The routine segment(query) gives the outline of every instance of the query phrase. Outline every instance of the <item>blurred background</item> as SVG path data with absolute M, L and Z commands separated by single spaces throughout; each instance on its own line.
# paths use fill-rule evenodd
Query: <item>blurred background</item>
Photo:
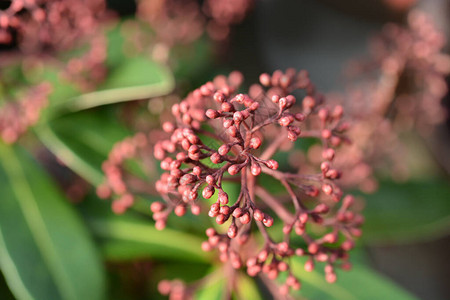
M 361 287 L 361 294 L 352 294 L 352 281 L 344 279 L 327 293 L 328 285 L 306 286 L 305 293 L 298 296 L 310 299 L 348 299 L 343 290 L 359 300 L 367 287 L 366 299 L 408 299 L 448 299 L 450 294 L 450 156 L 449 44 L 443 40 L 450 37 L 450 0 L 368 0 L 364 1 L 294 0 L 230 1 L 234 7 L 241 7 L 242 16 L 222 27 L 209 15 L 206 31 L 195 25 L 200 16 L 185 7 L 181 10 L 182 20 L 173 24 L 157 15 L 164 0 L 107 0 L 107 9 L 93 9 L 93 20 L 103 25 L 87 25 L 87 33 L 74 32 L 73 41 L 88 36 L 86 45 L 60 38 L 56 43 L 38 41 L 25 43 L 28 39 L 14 28 L 0 48 L 1 105 L 0 124 L 3 142 L 0 150 L 2 193 L 0 204 L 0 264 L 3 277 L 0 284 L 0 299 L 117 299 L 161 299 L 156 293 L 157 280 L 167 277 L 180 277 L 190 281 L 209 273 L 211 256 L 197 256 L 195 248 L 203 237 L 203 231 L 195 227 L 196 219 L 176 220 L 166 233 L 156 232 L 146 210 L 153 196 L 136 202 L 134 211 L 119 217 L 111 213 L 110 203 L 98 199 L 94 189 L 106 181 L 102 166 L 114 144 L 138 131 L 148 130 L 159 125 L 164 109 L 180 97 L 218 74 L 240 69 L 248 82 L 257 82 L 259 74 L 287 68 L 307 69 L 317 88 L 333 101 L 340 101 L 348 108 L 357 128 L 370 128 L 367 134 L 355 133 L 354 137 L 361 142 L 357 156 L 364 161 L 364 169 L 359 161 L 345 171 L 353 175 L 344 185 L 365 199 L 365 218 L 364 233 L 355 251 L 355 264 L 373 271 Z M 36 99 L 30 111 L 40 111 L 39 120 L 23 122 L 8 132 L 8 125 L 26 113 L 25 104 L 6 110 L 7 104 L 25 98 L 27 91 L 33 96 L 48 93 L 48 104 L 40 106 Z M 156 242 L 171 238 L 186 238 L 187 248 Z M 87 283 L 94 294 L 72 292 Z M 372 104 L 390 102 L 381 114 Z M 0 9 L 7 10 L 12 1 L 0 1 Z M 47 93 L 41 82 L 50 82 L 54 88 Z M 49 41 L 57 39 L 57 31 L 49 31 Z M 85 52 L 94 58 L 73 60 Z M 263 299 L 271 299 L 257 281 Z M 176 228 L 180 228 L 191 235 L 182 237 Z M 47 236 L 38 230 L 52 227 Z M 99 269 L 86 274 L 78 269 Z M 172 18 L 179 17 L 180 11 L 173 10 Z M 68 277 L 57 279 L 59 270 Z M 0 25 L 5 29 L 5 22 L 0 14 Z M 213 299 L 204 293 L 197 298 Z M 200 7 L 207 1 L 193 1 Z M 386 290 L 386 294 L 377 294 L 377 289 Z M 42 203 L 40 197 L 54 200 Z M 59 208 L 59 202 L 70 203 Z

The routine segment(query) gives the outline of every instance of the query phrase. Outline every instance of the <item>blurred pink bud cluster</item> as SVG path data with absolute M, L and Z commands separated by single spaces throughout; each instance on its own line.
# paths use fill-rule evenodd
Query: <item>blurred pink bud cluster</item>
M 406 158 L 411 150 L 404 143 L 401 138 L 402 134 L 413 131 L 427 138 L 432 134 L 436 126 L 444 121 L 447 116 L 447 112 L 442 105 L 441 101 L 448 91 L 445 79 L 450 72 L 450 56 L 442 52 L 446 42 L 445 36 L 435 26 L 429 16 L 419 10 L 410 11 L 405 25 L 391 23 L 384 26 L 383 31 L 371 41 L 371 58 L 353 63 L 348 71 L 352 82 L 345 95 L 338 96 L 340 103 L 345 102 L 347 112 L 352 118 L 354 125 L 349 134 L 354 143 L 341 151 L 354 152 L 351 156 L 339 156 L 337 163 L 349 175 L 341 181 L 344 186 L 357 186 L 366 191 L 373 191 L 378 187 L 372 173 L 379 169 L 388 170 L 394 178 L 402 180 L 408 178 L 410 172 Z
M 184 44 L 189 43 L 197 39 L 206 31 L 210 37 L 216 40 L 225 40 L 229 35 L 231 25 L 241 23 L 253 6 L 253 0 L 210 0 L 204 1 L 201 6 L 197 1 L 191 0 L 140 0 L 138 3 L 138 16 L 143 20 L 149 23 L 156 34 L 159 40 L 171 46 L 175 44 Z
M 3 141 L 7 143 L 13 143 L 26 131 L 28 127 L 34 124 L 38 121 L 41 110 L 48 104 L 48 96 L 51 91 L 51 86 L 47 83 L 42 83 L 28 90 L 19 101 L 8 102 L 0 108 L 0 135 Z
M 79 39 L 88 35 L 95 33 L 99 25 L 99 21 L 104 19 L 106 15 L 106 6 L 104 0 L 12 0 L 10 6 L 5 10 L 0 12 L 0 35 L 2 43 L 10 43 L 15 34 L 17 37 L 17 42 L 21 50 L 26 53 L 39 53 L 57 50 L 67 50 L 79 43 Z

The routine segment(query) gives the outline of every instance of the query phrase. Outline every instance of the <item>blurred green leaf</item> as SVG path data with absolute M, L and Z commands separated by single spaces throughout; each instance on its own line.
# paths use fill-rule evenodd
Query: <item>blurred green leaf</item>
M 16 299 L 12 294 L 10 290 L 5 281 L 3 274 L 2 275 L 0 271 L 0 298 L 3 300 L 12 300 Z
M 203 280 L 206 280 L 202 284 L 201 288 L 196 292 L 195 299 L 200 300 L 218 300 L 227 299 L 224 297 L 225 287 L 226 282 L 224 275 L 223 270 L 215 267 L 210 272 Z
M 107 159 L 108 155 L 114 144 L 129 135 L 129 131 L 117 121 L 117 116 L 110 110 L 105 109 L 93 111 L 84 111 L 68 115 L 54 120 L 46 124 L 42 124 L 34 129 L 42 142 L 62 161 L 71 169 L 85 179 L 94 185 L 99 185 L 103 180 L 103 173 L 101 169 L 102 162 Z
M 364 232 L 363 238 L 366 242 L 373 243 L 389 243 L 412 242 L 433 239 L 449 232 L 450 224 L 450 184 L 446 181 L 442 179 L 431 181 L 420 181 L 403 183 L 381 182 L 378 191 L 373 194 L 363 195 L 366 201 L 366 207 L 364 210 L 366 221 L 363 228 Z
M 308 299 L 335 300 L 371 300 L 375 299 L 394 300 L 411 300 L 417 298 L 399 287 L 391 281 L 361 264 L 355 264 L 351 271 L 345 272 L 338 271 L 338 278 L 336 283 L 332 284 L 327 283 L 323 272 L 318 271 L 306 272 L 303 267 L 305 259 L 297 257 L 291 260 L 291 265 L 294 275 L 298 277 L 302 283 L 302 287 L 300 291 L 293 293 L 295 295 L 304 297 Z
M 96 90 L 92 92 L 74 96 L 63 99 L 64 96 L 68 96 L 75 93 L 68 92 L 70 84 L 63 90 L 67 93 L 58 90 L 58 98 L 54 95 L 51 96 L 51 107 L 48 108 L 48 114 L 52 115 L 83 110 L 103 105 L 135 100 L 143 99 L 165 95 L 170 93 L 174 87 L 174 82 L 172 74 L 166 67 L 151 60 L 145 57 L 135 57 L 127 59 L 115 69 L 111 70 L 107 78 Z M 55 82 L 51 81 L 53 85 L 61 87 L 60 82 Z
M 234 293 L 237 293 L 237 299 L 246 300 L 244 299 L 261 300 L 263 299 L 257 286 L 255 280 L 250 277 L 246 274 L 245 274 L 240 273 L 239 276 L 237 287 L 237 291 Z
M 96 237 L 100 239 L 104 254 L 110 260 L 132 260 L 144 258 L 161 258 L 185 261 L 208 263 L 210 261 L 212 253 L 207 253 L 201 250 L 201 244 L 204 240 L 192 234 L 167 228 L 161 231 L 155 228 L 154 223 L 131 212 L 121 216 L 117 215 L 96 205 L 96 208 L 88 207 L 84 210 L 86 221 Z
M 87 232 L 78 216 L 54 185 L 45 172 L 38 166 L 34 160 L 18 147 L 10 147 L 0 143 L 0 172 L 2 196 L 0 203 L 0 265 L 10 288 L 18 299 L 105 299 L 105 280 L 102 263 Z

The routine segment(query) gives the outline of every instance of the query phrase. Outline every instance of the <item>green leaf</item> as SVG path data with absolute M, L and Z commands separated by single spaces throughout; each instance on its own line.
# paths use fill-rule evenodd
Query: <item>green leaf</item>
M 450 224 L 450 186 L 448 182 L 444 180 L 436 180 L 432 181 L 418 181 L 405 183 L 381 182 L 378 191 L 373 194 L 365 195 L 366 205 L 364 212 L 366 219 L 363 229 L 364 233 L 363 237 L 364 241 L 371 243 L 402 243 L 417 241 L 422 241 L 438 237 L 449 232 Z
M 207 275 L 206 280 L 200 289 L 196 292 L 195 299 L 200 300 L 221 300 L 225 298 L 223 295 L 224 294 L 226 281 L 224 275 L 223 270 L 217 268 L 213 268 L 211 272 Z
M 120 216 L 114 214 L 108 210 L 98 208 L 94 209 L 91 207 L 85 210 L 86 221 L 96 236 L 100 239 L 104 255 L 109 259 L 114 260 L 133 260 L 141 258 L 160 258 L 186 261 L 207 263 L 210 261 L 212 253 L 207 253 L 201 250 L 201 245 L 203 239 L 191 234 L 167 228 L 161 231 L 157 230 L 154 226 L 154 223 L 147 219 L 140 218 L 131 213 Z
M 114 144 L 130 134 L 117 120 L 115 115 L 109 110 L 105 110 L 88 111 L 84 111 L 68 115 L 54 120 L 47 124 L 42 124 L 34 129 L 42 142 L 62 161 L 71 169 L 85 179 L 94 185 L 98 185 L 102 183 L 104 174 L 101 169 L 102 162 L 107 159 L 108 155 Z
M 251 278 L 246 274 L 239 274 L 239 278 L 237 282 L 237 299 L 241 299 L 243 300 L 248 299 L 257 300 L 261 300 L 263 299 L 257 286 L 255 280 Z
M 361 264 L 355 264 L 350 272 L 338 272 L 338 278 L 336 283 L 332 284 L 326 282 L 323 272 L 316 271 L 310 272 L 306 272 L 303 267 L 305 259 L 297 257 L 291 260 L 291 265 L 294 275 L 298 277 L 302 284 L 302 289 L 294 294 L 308 299 L 335 300 L 371 300 L 375 299 L 398 300 L 407 300 L 418 299 L 411 294 L 395 285 L 394 283 Z
M 101 260 L 87 231 L 78 216 L 45 173 L 24 151 L 16 146 L 14 148 L 0 144 L 0 172 L 2 196 L 0 203 L 0 265 L 11 290 L 18 299 L 105 299 L 105 277 Z
M 145 57 L 129 58 L 116 68 L 111 71 L 104 83 L 99 86 L 94 92 L 87 93 L 67 99 L 64 101 L 58 100 L 57 105 L 52 105 L 51 109 L 53 114 L 58 114 L 83 110 L 103 105 L 135 100 L 150 98 L 169 94 L 174 89 L 174 80 L 170 71 L 164 66 L 152 61 Z

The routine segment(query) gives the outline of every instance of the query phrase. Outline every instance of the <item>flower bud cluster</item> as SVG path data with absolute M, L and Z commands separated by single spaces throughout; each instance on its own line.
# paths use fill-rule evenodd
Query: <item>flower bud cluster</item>
M 28 127 L 36 123 L 39 119 L 40 111 L 48 104 L 48 96 L 51 91 L 51 87 L 49 83 L 42 83 L 29 89 L 25 94 L 21 100 L 8 102 L 4 106 L 0 108 L 0 138 L 6 143 L 14 143 L 21 135 L 25 133 Z
M 91 37 L 88 41 L 89 50 L 88 50 L 80 56 L 71 58 L 67 63 L 66 67 L 62 71 L 62 77 L 78 86 L 83 91 L 91 91 L 106 78 L 107 70 L 105 63 L 107 54 L 107 43 L 106 36 L 99 34 Z
M 125 139 L 115 144 L 112 149 L 106 161 L 102 165 L 102 169 L 105 175 L 105 181 L 97 187 L 97 195 L 102 199 L 113 197 L 112 210 L 117 214 L 122 214 L 135 203 L 135 194 L 140 193 L 155 194 L 153 188 L 149 188 L 147 183 L 140 180 L 125 170 L 126 161 L 146 155 L 151 151 L 150 141 L 153 137 L 142 133 L 138 133 L 133 136 Z
M 18 37 L 17 41 L 22 51 L 26 53 L 33 53 L 52 50 L 66 50 L 71 48 L 79 42 L 80 37 L 84 37 L 91 34 L 96 31 L 99 21 L 104 18 L 106 10 L 105 0 L 83 0 L 79 1 L 69 0 L 13 0 L 10 5 L 6 10 L 0 12 L 0 43 L 8 43 L 12 42 L 12 34 L 15 33 Z
M 138 3 L 138 16 L 143 20 L 149 23 L 154 31 L 159 40 L 171 46 L 178 44 L 183 44 L 190 43 L 196 40 L 206 31 L 210 37 L 216 40 L 225 40 L 229 35 L 231 25 L 242 22 L 244 18 L 253 6 L 254 0 L 208 0 L 199 5 L 198 1 L 190 0 L 140 0 Z
M 289 272 L 288 279 L 282 289 L 286 291 L 300 288 L 300 283 L 290 270 L 288 259 L 295 255 L 306 255 L 310 258 L 304 268 L 311 271 L 315 262 L 326 262 L 327 281 L 334 282 L 336 277 L 334 269 L 336 265 L 347 264 L 347 252 L 354 246 L 354 239 L 361 235 L 362 218 L 353 207 L 354 200 L 352 196 L 345 196 L 336 181 L 343 175 L 333 164 L 336 154 L 335 148 L 348 141 L 345 135 L 349 125 L 342 119 L 344 111 L 341 105 L 330 107 L 326 105 L 324 97 L 317 93 L 306 72 L 289 69 L 284 72 L 277 70 L 271 75 L 262 73 L 259 84 L 251 85 L 248 94 L 238 93 L 244 77 L 238 72 L 233 72 L 227 77 L 220 75 L 189 94 L 184 100 L 172 106 L 173 122 L 165 121 L 162 126 L 169 137 L 158 141 L 154 147 L 154 154 L 164 172 L 156 183 L 156 188 L 166 203 L 154 202 L 151 207 L 158 230 L 164 228 L 169 213 L 173 211 L 178 216 L 182 216 L 190 209 L 193 214 L 199 214 L 202 207 L 201 198 L 210 200 L 208 215 L 219 225 L 224 224 L 227 228 L 223 234 L 211 228 L 207 230 L 208 240 L 201 245 L 204 251 L 219 249 L 221 262 L 229 262 L 234 269 L 246 267 L 248 275 L 255 276 L 263 273 L 275 280 L 280 272 Z M 272 158 L 285 142 L 291 143 L 304 138 L 314 139 L 322 146 L 322 158 L 317 173 L 305 174 L 300 167 L 294 172 L 280 171 L 280 164 Z M 252 224 L 258 228 L 265 241 L 262 250 L 255 254 L 243 253 L 240 247 L 252 239 Z M 288 204 L 270 194 L 264 187 L 262 176 L 272 176 L 286 191 Z M 280 220 L 283 224 L 283 242 L 275 242 L 266 229 Z M 237 198 L 232 198 L 223 184 L 227 182 L 240 182 L 241 189 Z M 306 230 L 308 224 L 325 228 L 323 236 L 311 236 Z M 291 245 L 294 240 L 303 240 L 307 245 L 306 249 Z M 305 94 L 298 99 L 300 93 Z
M 193 294 L 195 290 L 190 286 L 186 285 L 185 283 L 180 280 L 174 280 L 171 281 L 167 280 L 163 280 L 159 282 L 158 287 L 157 287 L 159 292 L 163 295 L 168 296 L 170 300 L 188 300 L 193 299 Z
M 408 162 L 404 159 L 409 150 L 399 137 L 405 132 L 413 130 L 426 137 L 431 135 L 436 125 L 445 120 L 447 112 L 442 105 L 441 101 L 448 92 L 446 77 L 450 72 L 450 56 L 442 52 L 446 42 L 445 34 L 438 31 L 431 18 L 423 12 L 415 10 L 408 13 L 407 24 L 386 24 L 380 34 L 372 40 L 372 54 L 368 59 L 354 63 L 351 74 L 352 82 L 357 82 L 348 87 L 349 93 L 343 97 L 347 100 L 346 111 L 357 122 L 349 134 L 354 143 L 350 149 L 341 149 L 354 154 L 339 157 L 337 162 L 348 175 L 342 183 L 347 186 L 357 186 L 367 191 L 373 191 L 376 187 L 376 182 L 371 175 L 375 171 L 369 166 L 384 170 L 389 170 L 394 179 L 406 180 L 409 176 Z

